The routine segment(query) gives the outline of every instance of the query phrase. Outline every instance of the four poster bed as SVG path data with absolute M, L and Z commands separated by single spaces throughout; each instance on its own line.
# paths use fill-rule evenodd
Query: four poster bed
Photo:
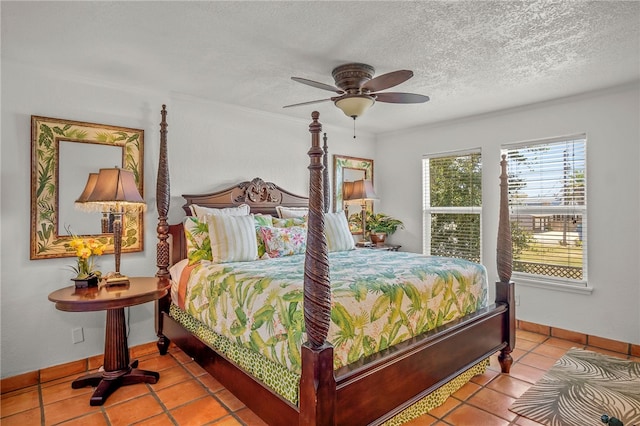
M 160 159 L 157 186 L 158 227 L 157 277 L 172 279 L 172 293 L 157 303 L 156 324 L 160 353 L 165 354 L 172 341 L 270 425 L 333 425 L 400 424 L 440 404 L 447 396 L 486 368 L 489 357 L 497 352 L 502 371 L 509 372 L 515 339 L 514 285 L 511 281 L 511 247 L 507 205 L 506 162 L 502 162 L 498 263 L 500 281 L 495 284 L 496 303 L 488 303 L 485 267 L 461 260 L 354 248 L 350 233 L 348 240 L 340 240 L 344 214 L 324 212 L 328 202 L 327 142 L 320 146 L 321 125 L 317 111 L 312 114 L 311 132 L 309 197 L 297 196 L 276 185 L 257 178 L 210 194 L 184 195 L 186 218 L 181 224 L 168 225 L 169 195 L 166 107 L 162 107 Z M 249 254 L 229 247 L 226 228 L 248 235 Z M 285 234 L 285 239 L 274 245 L 275 235 Z

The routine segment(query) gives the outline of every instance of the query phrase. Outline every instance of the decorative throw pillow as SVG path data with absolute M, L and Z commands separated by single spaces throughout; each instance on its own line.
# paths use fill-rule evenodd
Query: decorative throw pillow
M 261 214 L 254 214 L 254 219 L 257 226 L 269 226 L 267 227 L 273 226 L 273 216 L 269 215 Z
M 308 215 L 308 207 L 292 207 L 276 206 L 276 210 L 280 218 L 287 218 L 304 217 Z
M 189 265 L 193 265 L 201 260 L 212 260 L 211 244 L 210 241 L 208 224 L 204 221 L 200 221 L 197 217 L 189 216 L 184 219 L 183 224 L 185 235 Z
M 222 215 L 241 216 L 250 215 L 250 206 L 246 204 L 241 205 L 236 207 L 222 208 L 213 208 L 205 207 L 194 204 L 190 206 L 190 208 L 193 214 L 198 217 L 202 217 L 209 214 L 214 215 Z
M 211 245 L 212 257 L 212 261 L 216 263 L 220 263 L 244 261 L 252 261 L 257 259 L 257 243 L 255 225 L 255 220 L 253 215 L 240 216 L 218 215 L 208 215 L 207 220 Z
M 306 248 L 306 240 L 307 232 L 306 228 L 300 227 L 277 228 L 275 227 L 262 227 L 260 228 L 268 256 L 273 258 L 305 253 Z
M 305 215 L 304 217 L 286 218 L 273 218 L 273 226 L 275 227 L 284 228 L 296 226 L 301 227 L 307 227 L 307 218 Z
M 257 244 L 258 256 L 261 260 L 266 252 L 265 244 L 260 231 L 260 227 L 273 227 L 273 217 L 270 215 L 256 214 L 254 215 Z
M 325 227 L 325 232 L 329 252 L 346 251 L 355 249 L 355 242 L 349 228 L 345 214 L 342 210 L 341 212 L 329 213 L 325 213 L 324 217 Z

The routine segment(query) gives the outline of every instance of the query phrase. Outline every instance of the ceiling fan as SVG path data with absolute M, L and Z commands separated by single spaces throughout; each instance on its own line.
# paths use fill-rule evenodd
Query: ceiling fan
M 284 106 L 284 108 L 299 106 L 322 102 L 331 101 L 348 116 L 355 119 L 361 115 L 376 102 L 397 103 L 407 104 L 412 103 L 423 103 L 429 101 L 429 96 L 410 93 L 396 92 L 379 92 L 403 83 L 413 76 L 413 72 L 409 70 L 399 70 L 380 75 L 374 78 L 375 69 L 369 65 L 361 63 L 349 63 L 335 68 L 332 73 L 335 82 L 335 86 L 298 77 L 291 77 L 294 81 L 321 89 L 337 93 L 339 96 Z

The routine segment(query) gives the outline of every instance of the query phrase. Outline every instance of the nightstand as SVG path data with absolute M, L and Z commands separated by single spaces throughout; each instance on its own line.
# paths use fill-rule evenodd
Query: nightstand
M 372 244 L 374 245 L 366 246 L 356 246 L 356 248 L 361 249 L 381 250 L 386 251 L 398 251 L 401 246 L 402 245 L 384 244 Z
M 49 295 L 49 300 L 55 303 L 57 309 L 70 312 L 81 312 L 107 310 L 106 321 L 104 361 L 104 371 L 89 374 L 78 378 L 72 382 L 72 388 L 76 389 L 87 386 L 91 386 L 96 388 L 90 400 L 90 406 L 103 405 L 109 395 L 121 386 L 139 383 L 157 383 L 160 373 L 138 369 L 138 361 L 129 362 L 129 350 L 127 341 L 126 326 L 124 308 L 156 300 L 165 296 L 169 290 L 170 284 L 169 280 L 152 277 L 129 277 L 129 284 L 107 286 L 102 280 L 98 287 L 78 288 L 72 286 L 57 290 Z

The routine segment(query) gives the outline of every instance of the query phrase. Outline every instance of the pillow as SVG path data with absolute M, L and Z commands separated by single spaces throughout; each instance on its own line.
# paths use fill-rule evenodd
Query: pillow
M 307 217 L 287 218 L 286 219 L 280 218 L 273 218 L 272 222 L 274 227 L 285 228 L 295 226 L 303 227 L 307 228 Z
M 187 216 L 183 221 L 187 250 L 187 256 L 189 265 L 193 265 L 201 260 L 212 260 L 212 256 L 208 224 L 195 217 Z
M 252 261 L 257 259 L 257 243 L 255 225 L 255 220 L 253 215 L 238 216 L 226 215 L 207 215 L 207 221 L 209 229 L 209 235 L 211 243 L 212 261 L 216 263 L 220 263 L 244 261 Z
M 265 244 L 260 231 L 260 227 L 273 227 L 273 218 L 271 215 L 255 214 L 254 216 L 257 244 L 258 256 L 261 260 L 265 256 L 266 250 Z
M 328 251 L 333 252 L 352 250 L 355 249 L 355 243 L 349 228 L 347 220 L 344 211 L 332 213 L 325 213 L 324 217 L 325 227 L 325 234 L 327 239 Z
M 287 218 L 304 217 L 308 215 L 308 207 L 292 207 L 276 206 L 276 210 L 278 214 L 279 218 Z
M 194 204 L 190 206 L 190 208 L 193 214 L 198 217 L 202 217 L 208 214 L 213 215 L 222 215 L 241 216 L 250 214 L 250 206 L 246 204 L 241 205 L 236 207 L 222 208 L 213 208 L 205 207 Z
M 273 218 L 271 215 L 259 214 L 253 214 L 256 225 L 257 226 L 265 226 L 269 227 L 273 226 Z
M 278 227 L 261 227 L 260 229 L 265 245 L 268 256 L 273 258 L 305 253 L 306 248 L 306 240 L 307 232 L 306 228 L 300 227 L 276 228 Z

